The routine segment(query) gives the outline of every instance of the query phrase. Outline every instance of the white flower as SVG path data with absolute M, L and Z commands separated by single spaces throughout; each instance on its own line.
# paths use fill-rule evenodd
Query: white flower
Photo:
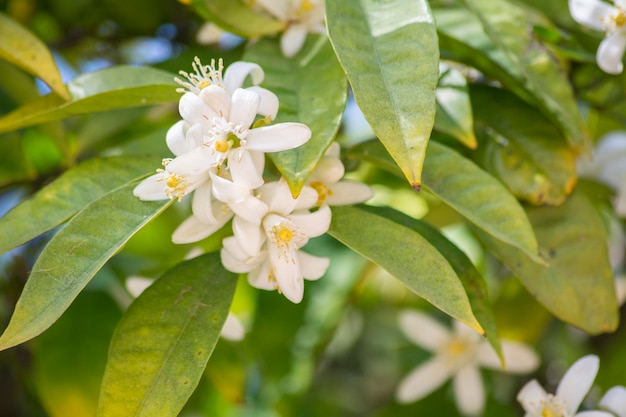
M 622 59 L 626 46 L 626 0 L 614 0 L 614 7 L 600 0 L 569 0 L 569 7 L 571 15 L 575 21 L 591 28 L 598 30 L 606 31 L 606 38 L 602 41 L 597 50 L 596 59 L 599 67 L 604 71 L 611 74 L 618 74 L 622 72 L 623 68 Z
M 626 387 L 622 386 L 615 386 L 607 391 L 600 401 L 599 403 L 599 407 L 609 411 L 616 415 L 618 417 L 626 417 Z
M 343 177 L 345 172 L 345 168 L 339 157 L 340 153 L 340 145 L 334 141 L 330 146 L 314 171 L 306 183 L 318 192 L 318 198 L 317 205 L 328 204 L 329 206 L 342 205 L 350 205 L 364 202 L 370 199 L 373 195 L 373 190 L 368 186 L 362 183 L 354 181 L 340 181 Z
M 518 401 L 526 412 L 525 417 L 543 417 L 547 416 L 562 417 L 613 417 L 610 413 L 599 411 L 592 411 L 576 412 L 592 385 L 599 368 L 599 358 L 594 355 L 587 355 L 575 362 L 567 371 L 558 385 L 555 394 L 548 394 L 536 380 L 531 380 L 521 389 L 517 396 Z
M 284 32 L 281 38 L 281 52 L 287 57 L 292 57 L 300 51 L 306 39 L 308 33 L 326 34 L 326 30 L 324 19 L 325 8 L 323 0 L 256 0 L 254 4 L 259 4 L 261 7 L 280 20 L 287 23 L 287 28 Z
M 262 218 L 260 226 L 244 220 L 237 216 L 233 220 L 233 228 L 234 236 L 224 239 L 221 254 L 222 262 L 226 269 L 238 273 L 247 273 L 250 284 L 257 288 L 269 290 L 277 290 L 294 303 L 299 303 L 303 299 L 304 279 L 312 280 L 320 278 L 325 272 L 329 263 L 329 259 L 317 257 L 300 251 L 310 238 L 319 236 L 329 229 L 331 214 L 328 206 L 323 206 L 313 212 L 306 211 L 315 205 L 317 194 L 313 189 L 305 186 L 297 200 L 292 197 L 287 182 L 282 179 L 277 183 L 266 183 L 259 191 L 261 198 L 268 206 L 268 213 Z
M 480 415 L 485 405 L 485 394 L 479 367 L 502 370 L 499 358 L 486 341 L 482 339 L 476 332 L 458 321 L 454 321 L 454 333 L 450 331 L 438 322 L 422 312 L 411 310 L 404 310 L 399 317 L 400 328 L 412 342 L 434 353 L 433 357 L 416 368 L 401 381 L 396 391 L 396 397 L 399 402 L 405 403 L 418 400 L 428 395 L 452 377 L 454 390 L 458 408 L 464 415 Z M 539 358 L 528 346 L 518 342 L 502 340 L 502 347 L 507 373 L 520 374 L 531 372 L 538 366 Z

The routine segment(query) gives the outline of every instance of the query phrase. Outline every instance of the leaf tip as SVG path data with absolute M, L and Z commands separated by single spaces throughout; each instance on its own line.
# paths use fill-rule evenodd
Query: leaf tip
M 414 191 L 419 192 L 421 189 L 421 183 L 411 183 L 411 187 L 412 187 Z

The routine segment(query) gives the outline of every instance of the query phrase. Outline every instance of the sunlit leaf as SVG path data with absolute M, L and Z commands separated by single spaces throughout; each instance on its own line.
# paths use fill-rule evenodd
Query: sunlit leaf
M 196 386 L 212 353 L 229 310 L 237 282 L 237 277 L 222 267 L 219 252 L 198 257 L 178 265 L 163 275 L 132 304 L 117 327 L 111 345 L 107 366 L 103 380 L 97 415 L 102 417 L 177 416 Z
M 573 147 L 584 148 L 589 146 L 581 117 L 579 113 L 572 89 L 561 65 L 529 31 L 530 23 L 526 12 L 521 8 L 505 0 L 464 0 L 469 7 L 480 19 L 488 36 L 502 50 L 523 76 L 526 82 L 526 87 L 537 99 L 538 103 L 560 126 L 567 133 L 568 139 Z
M 436 106 L 434 91 L 439 75 L 437 38 L 432 14 L 425 0 L 410 2 L 399 0 L 376 2 L 368 0 L 338 0 L 326 2 L 327 22 L 330 37 L 340 62 L 348 77 L 356 100 L 373 130 L 414 188 L 419 188 L 421 184 L 421 172 L 429 137 L 433 126 Z
M 334 138 L 339 127 L 347 99 L 347 80 L 330 44 L 325 37 L 309 37 L 303 49 L 292 59 L 284 57 L 277 40 L 261 40 L 249 48 L 244 55 L 245 60 L 258 63 L 264 69 L 266 76 L 262 86 L 276 93 L 280 101 L 280 109 L 275 123 L 294 121 L 306 124 L 312 130 L 312 137 L 306 144 L 295 149 L 269 155 L 288 182 L 293 193 L 297 195 L 329 145 Z
M 0 58 L 4 59 L 20 67 L 26 71 L 38 77 L 46 83 L 61 98 L 65 100 L 70 100 L 70 95 L 66 87 L 63 83 L 61 76 L 50 51 L 41 41 L 25 28 L 4 14 L 0 12 Z
M 93 417 L 96 411 L 101 381 L 104 373 L 111 336 L 122 314 L 118 305 L 107 295 L 101 292 L 86 291 L 79 296 L 62 317 L 33 343 L 34 379 L 36 389 L 50 417 Z
M 530 261 L 516 249 L 497 241 L 483 232 L 477 231 L 480 237 L 497 257 L 515 273 L 534 297 L 557 317 L 591 334 L 614 331 L 618 324 L 618 313 L 612 272 L 608 257 L 607 238 L 603 224 L 596 211 L 589 201 L 582 193 L 574 192 L 562 205 L 555 207 L 531 207 L 527 210 L 538 240 L 541 254 L 548 260 L 550 266 L 542 266 Z
M 440 77 L 436 92 L 436 96 L 437 108 L 435 118 L 435 129 L 448 134 L 456 138 L 467 147 L 474 149 L 478 146 L 474 132 L 474 127 L 471 102 L 469 96 L 466 79 L 458 69 L 442 64 Z
M 538 256 L 536 240 L 527 217 L 519 203 L 499 181 L 468 159 L 444 145 L 431 141 L 429 145 L 423 173 L 424 187 L 481 229 L 498 239 L 520 249 L 535 261 L 544 263 Z M 369 141 L 350 150 L 348 156 L 369 161 L 393 173 L 399 174 L 390 157 L 376 141 Z M 497 197 L 497 204 L 493 203 Z
M 402 282 L 412 291 L 452 317 L 465 323 L 480 333 L 485 333 L 474 315 L 467 295 L 462 284 L 455 271 L 443 255 L 423 236 L 410 228 L 386 218 L 385 213 L 372 208 L 367 209 L 349 206 L 333 207 L 333 217 L 329 234 L 360 254 L 382 267 Z
M 0 227 L 3 232 L 0 236 L 0 254 L 22 244 L 62 223 L 89 204 L 118 187 L 126 184 L 153 171 L 158 165 L 158 161 L 153 158 L 127 157 L 112 157 L 110 158 L 93 158 L 67 171 L 57 179 L 17 206 L 0 219 Z
M 146 202 L 140 200 L 132 194 L 135 183 L 117 188 L 90 204 L 71 219 L 49 242 L 35 263 L 7 328 L 0 338 L 0 349 L 6 349 L 21 343 L 36 336 L 53 324 L 96 273 L 134 234 L 170 205 L 171 201 Z
M 262 14 L 255 11 L 242 0 L 191 0 L 192 5 L 198 14 L 210 21 L 214 22 L 221 28 L 230 32 L 246 38 L 250 38 L 264 36 L 274 34 L 285 29 L 286 23 L 272 18 L 268 15 Z
M 177 93 L 173 74 L 149 67 L 117 66 L 81 75 L 67 85 L 71 95 L 71 101 L 63 101 L 60 97 L 50 94 L 23 106 L 8 114 L 0 119 L 0 133 L 32 125 L 84 114 L 114 109 L 143 106 L 177 101 L 181 94 Z
M 515 196 L 536 205 L 546 204 L 557 205 L 563 202 L 575 185 L 577 176 L 576 171 L 575 154 L 569 147 L 560 130 L 550 123 L 543 114 L 508 92 L 497 88 L 475 86 L 471 89 L 472 99 L 476 121 L 484 130 L 485 139 L 479 148 L 480 159 L 483 165 L 506 185 Z

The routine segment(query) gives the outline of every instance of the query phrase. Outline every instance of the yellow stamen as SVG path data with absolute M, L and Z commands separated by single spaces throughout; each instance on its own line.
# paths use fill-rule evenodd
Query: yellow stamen
M 467 352 L 468 348 L 467 344 L 466 342 L 462 340 L 457 339 L 453 341 L 447 346 L 447 350 L 450 355 L 456 357 L 461 355 Z
M 217 141 L 216 141 L 214 146 L 216 151 L 221 152 L 219 153 L 224 153 L 228 151 L 230 147 L 229 144 L 226 140 L 219 140 Z
M 182 181 L 180 177 L 174 174 L 171 174 L 166 180 L 166 185 L 171 188 L 175 189 L 176 188 L 180 185 Z
M 544 417 L 556 417 L 554 411 L 550 408 L 544 408 L 541 413 L 541 416 Z
M 205 80 L 203 80 L 198 83 L 198 88 L 201 90 L 211 85 L 212 85 L 209 81 Z
M 287 243 L 291 241 L 293 237 L 293 233 L 290 229 L 283 227 L 277 232 L 278 237 L 282 242 L 286 242 Z
M 318 195 L 318 199 L 316 203 L 317 206 L 321 206 L 326 200 L 329 196 L 333 195 L 333 190 L 324 183 L 320 181 L 312 181 L 309 185 L 317 191 Z
M 300 10 L 304 12 L 307 12 L 313 9 L 314 8 L 314 4 L 309 0 L 303 0 L 300 4 Z

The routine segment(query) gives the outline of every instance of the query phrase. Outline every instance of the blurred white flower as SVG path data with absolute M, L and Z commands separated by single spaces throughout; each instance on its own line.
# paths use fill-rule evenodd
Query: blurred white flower
M 576 413 L 579 407 L 592 385 L 599 368 L 599 358 L 594 355 L 587 355 L 575 362 L 567 371 L 558 385 L 555 394 L 548 394 L 535 379 L 530 381 L 520 390 L 517 396 L 518 401 L 526 412 L 525 417 L 543 417 L 547 416 L 576 417 L 612 417 L 612 414 L 601 411 L 587 411 Z
M 402 403 L 413 402 L 426 396 L 439 387 L 452 377 L 457 406 L 462 414 L 469 415 L 481 415 L 485 404 L 485 392 L 479 368 L 484 367 L 514 374 L 522 374 L 534 371 L 539 363 L 539 359 L 532 349 L 521 343 L 512 341 L 502 340 L 502 348 L 507 370 L 503 370 L 498 356 L 488 343 L 469 327 L 457 321 L 454 322 L 454 331 L 451 332 L 437 321 L 424 313 L 413 310 L 404 310 L 399 317 L 400 328 L 410 340 L 419 346 L 434 353 L 434 356 L 408 374 L 400 383 L 396 391 L 396 399 Z
M 346 180 L 340 181 L 343 177 L 345 172 L 344 166 L 340 159 L 340 147 L 338 143 L 333 142 L 328 149 L 307 181 L 307 184 L 313 188 L 318 192 L 318 198 L 317 205 L 326 204 L 330 206 L 341 205 L 350 205 L 364 202 L 370 199 L 373 195 L 373 190 L 367 185 L 359 182 Z
M 325 11 L 325 5 L 323 0 L 255 0 L 254 4 L 258 4 L 265 10 L 278 19 L 286 23 L 288 28 L 283 32 L 281 39 L 281 52 L 287 57 L 292 57 L 300 51 L 306 39 L 308 33 L 326 34 L 326 30 L 324 17 Z
M 622 386 L 615 386 L 607 391 L 602 398 L 599 403 L 599 407 L 606 410 L 610 411 L 618 417 L 626 417 L 626 387 Z
M 579 23 L 594 29 L 606 32 L 606 36 L 599 46 L 596 55 L 596 60 L 599 67 L 604 71 L 611 74 L 618 74 L 622 72 L 623 68 L 622 59 L 626 46 L 626 0 L 614 0 L 614 7 L 600 0 L 569 0 L 569 8 L 573 19 Z

